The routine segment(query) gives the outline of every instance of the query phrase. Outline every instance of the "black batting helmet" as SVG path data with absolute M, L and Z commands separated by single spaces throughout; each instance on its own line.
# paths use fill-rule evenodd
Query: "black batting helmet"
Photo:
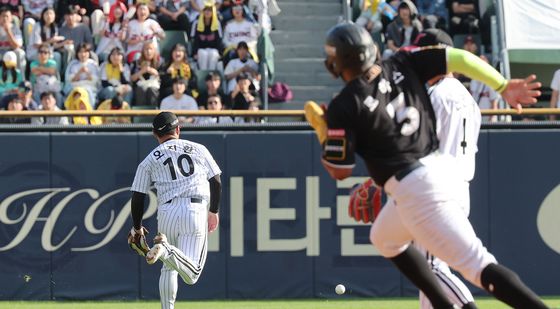
M 337 77 L 341 75 L 344 70 L 352 70 L 352 72 L 357 72 L 362 73 L 374 65 L 376 59 L 377 49 L 373 41 L 371 36 L 364 28 L 352 23 L 343 23 L 333 27 L 328 31 L 325 46 L 325 51 L 326 55 L 325 64 L 330 73 Z

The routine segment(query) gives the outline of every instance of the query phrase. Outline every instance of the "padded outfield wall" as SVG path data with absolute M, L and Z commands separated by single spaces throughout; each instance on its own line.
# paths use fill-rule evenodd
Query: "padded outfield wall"
M 200 281 L 194 286 L 180 285 L 178 299 L 245 298 L 305 298 L 334 296 L 334 285 L 344 283 L 349 291 L 344 297 L 369 296 L 416 296 L 414 287 L 398 273 L 391 263 L 379 256 L 368 242 L 369 227 L 352 222 L 347 215 L 348 189 L 364 175 L 363 164 L 358 166 L 352 179 L 336 182 L 328 178 L 319 161 L 319 148 L 312 132 L 279 132 L 188 132 L 184 137 L 207 145 L 222 169 L 224 187 L 220 229 L 210 239 L 208 260 Z M 149 133 L 0 133 L 0 142 L 0 293 L 0 299 L 158 299 L 159 266 L 149 266 L 127 247 L 126 236 L 130 228 L 129 191 L 137 165 L 157 143 Z M 484 130 L 480 136 L 476 176 L 472 186 L 471 220 L 480 237 L 501 262 L 517 271 L 530 286 L 542 295 L 560 295 L 560 223 L 559 130 L 516 130 L 498 131 Z M 154 237 L 156 230 L 156 198 L 151 198 L 144 223 Z

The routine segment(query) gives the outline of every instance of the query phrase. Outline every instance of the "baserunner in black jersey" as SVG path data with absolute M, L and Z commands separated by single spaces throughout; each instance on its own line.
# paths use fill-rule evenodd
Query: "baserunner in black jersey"
M 511 106 L 519 109 L 521 104 L 537 103 L 535 97 L 540 95 L 534 75 L 524 79 L 506 80 L 490 66 L 468 52 L 452 48 L 433 47 L 415 48 L 400 51 L 387 60 L 376 62 L 376 47 L 368 33 L 354 24 L 341 24 L 328 31 L 325 48 L 327 69 L 334 75 L 343 79 L 347 86 L 331 101 L 325 114 L 326 124 L 320 116 L 322 112 L 311 106 L 306 106 L 306 110 L 314 110 L 316 117 L 307 115 L 323 146 L 322 163 L 332 177 L 341 180 L 351 175 L 356 153 L 364 159 L 370 175 L 378 186 L 382 186 L 395 203 L 382 209 L 371 230 L 371 241 L 382 255 L 389 259 L 414 283 L 427 295 L 434 308 L 453 308 L 422 255 L 410 245 L 412 239 L 443 260 L 474 284 L 486 290 L 500 300 L 515 308 L 547 308 L 537 295 L 524 285 L 515 273 L 499 264 L 481 243 L 455 197 L 461 181 L 453 158 L 437 154 L 438 142 L 436 133 L 434 113 L 424 84 L 431 78 L 451 72 L 458 72 L 483 82 L 496 89 Z

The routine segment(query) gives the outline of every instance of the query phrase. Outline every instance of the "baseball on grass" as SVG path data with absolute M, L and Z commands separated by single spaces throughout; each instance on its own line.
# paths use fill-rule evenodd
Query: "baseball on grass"
M 335 290 L 336 294 L 340 295 L 344 294 L 346 290 L 344 285 L 340 284 L 338 284 L 335 288 Z

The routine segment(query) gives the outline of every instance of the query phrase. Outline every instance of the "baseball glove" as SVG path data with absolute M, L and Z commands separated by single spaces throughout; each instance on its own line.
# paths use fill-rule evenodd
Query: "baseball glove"
M 145 256 L 146 254 L 150 249 L 146 241 L 145 235 L 149 233 L 147 229 L 146 228 L 142 226 L 139 230 L 135 230 L 132 226 L 131 230 L 128 235 L 128 243 L 132 250 L 133 250 L 137 253 L 142 256 Z
M 325 119 L 325 110 L 320 106 L 316 103 L 312 101 L 307 101 L 304 106 L 305 116 L 306 119 L 313 129 L 314 129 L 320 143 L 320 145 L 324 143 L 327 137 L 327 125 Z
M 348 210 L 349 216 L 359 222 L 370 223 L 374 222 L 382 208 L 382 189 L 375 186 L 374 181 L 370 178 L 362 184 L 357 185 L 351 190 Z

